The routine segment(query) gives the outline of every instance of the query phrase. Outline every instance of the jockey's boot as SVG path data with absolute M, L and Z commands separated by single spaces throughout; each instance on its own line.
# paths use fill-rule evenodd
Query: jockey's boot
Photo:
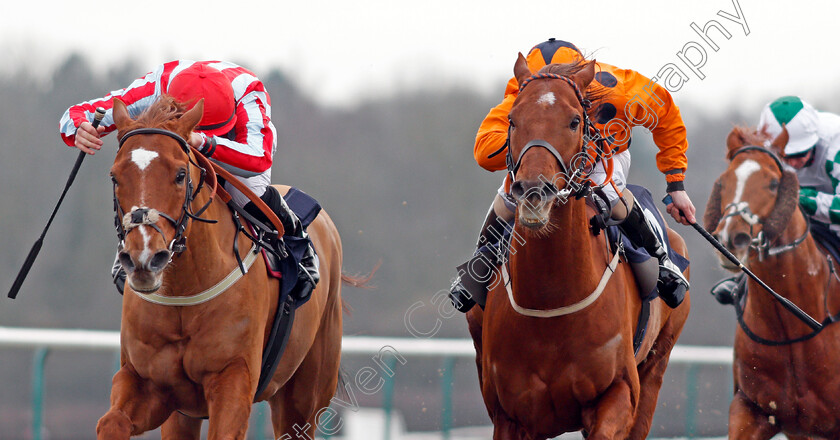
M 624 221 L 618 225 L 621 230 L 635 246 L 643 247 L 649 254 L 659 260 L 659 277 L 657 285 L 659 296 L 670 308 L 675 308 L 681 304 L 689 287 L 689 283 L 677 266 L 671 261 L 657 235 L 648 221 L 638 202 L 634 200 L 633 206 Z
M 718 302 L 723 305 L 732 305 L 741 297 L 746 286 L 745 278 L 746 274 L 742 273 L 732 277 L 726 278 L 720 281 L 711 288 L 711 293 Z
M 491 280 L 495 280 L 493 273 L 502 262 L 503 257 L 500 244 L 504 231 L 499 222 L 504 222 L 496 214 L 491 205 L 479 235 L 474 255 L 470 260 L 456 267 L 458 275 L 455 279 L 450 289 L 450 299 L 457 310 L 464 313 L 468 312 L 477 302 L 483 309 Z
M 113 281 L 118 291 L 122 296 L 127 276 L 127 275 L 121 264 L 119 260 L 119 253 L 116 254 L 112 268 L 111 273 Z
M 276 213 L 285 230 L 285 234 L 305 240 L 307 245 L 298 267 L 297 282 L 290 294 L 293 298 L 302 299 L 308 297 L 320 280 L 319 267 L 319 261 L 311 242 L 298 217 L 289 207 L 283 197 L 275 187 L 268 186 L 265 193 L 260 197 L 272 211 Z M 252 202 L 248 202 L 243 208 L 249 213 L 267 224 L 271 224 L 266 217 Z M 278 240 L 271 245 L 282 246 L 282 242 Z

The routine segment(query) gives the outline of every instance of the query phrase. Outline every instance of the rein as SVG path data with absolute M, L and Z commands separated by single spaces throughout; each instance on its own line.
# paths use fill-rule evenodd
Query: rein
M 540 139 L 531 140 L 526 144 L 515 161 L 510 147 L 511 133 L 514 125 L 508 116 L 508 134 L 504 145 L 498 150 L 488 155 L 488 159 L 494 157 L 506 150 L 506 163 L 510 183 L 516 182 L 516 174 L 526 153 L 533 148 L 543 148 L 550 152 L 559 165 L 566 180 L 564 187 L 559 189 L 551 182 L 544 182 L 546 187 L 555 194 L 557 203 L 566 201 L 571 196 L 579 198 L 587 194 L 590 186 L 585 176 L 592 170 L 587 170 L 587 161 L 583 158 L 591 158 L 589 147 L 590 142 L 595 144 L 595 162 L 604 158 L 604 151 L 603 147 L 606 139 L 601 136 L 588 114 L 592 102 L 585 97 L 576 83 L 570 77 L 552 73 L 536 73 L 522 82 L 519 89 L 520 94 L 527 85 L 536 80 L 549 79 L 558 79 L 563 81 L 573 88 L 577 99 L 583 109 L 583 130 L 584 147 L 567 165 L 560 153 L 547 141 Z

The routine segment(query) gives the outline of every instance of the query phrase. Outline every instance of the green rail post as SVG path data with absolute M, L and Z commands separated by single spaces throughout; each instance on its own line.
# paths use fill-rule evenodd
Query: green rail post
M 253 412 L 253 423 L 250 424 L 249 437 L 253 440 L 264 440 L 264 437 L 266 425 L 266 415 L 269 410 L 267 401 L 258 402 Z
M 448 440 L 452 437 L 450 432 L 452 425 L 453 412 L 452 409 L 452 391 L 454 375 L 454 368 L 456 360 L 454 357 L 444 357 L 441 375 L 441 389 L 442 393 L 441 416 L 441 428 L 443 440 Z
M 391 421 L 393 400 L 394 388 L 395 383 L 394 375 L 385 374 L 385 382 L 383 390 L 383 406 L 385 419 L 383 440 L 390 440 Z M 392 356 L 387 359 L 386 364 L 390 372 L 395 372 L 397 362 L 397 358 Z
M 696 402 L 698 396 L 697 387 L 698 366 L 695 364 L 690 364 L 687 369 L 686 390 L 686 437 L 690 439 L 696 437 L 696 411 L 697 407 Z
M 49 350 L 40 346 L 35 352 L 33 360 L 32 393 L 32 436 L 33 440 L 42 440 L 43 408 L 44 380 L 45 363 Z

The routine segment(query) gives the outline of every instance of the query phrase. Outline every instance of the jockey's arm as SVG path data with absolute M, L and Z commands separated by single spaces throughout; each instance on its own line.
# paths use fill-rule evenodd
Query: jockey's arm
M 624 70 L 624 83 L 627 100 L 624 111 L 630 125 L 642 125 L 651 132 L 653 139 L 659 150 L 656 156 L 657 167 L 665 175 L 667 183 L 666 190 L 674 201 L 666 207 L 667 212 L 677 221 L 686 225 L 696 222 L 696 210 L 684 188 L 685 172 L 687 168 L 686 151 L 688 147 L 685 127 L 679 109 L 668 91 L 646 77 L 631 70 Z
M 840 142 L 836 142 L 829 147 L 827 157 L 829 158 L 825 164 L 814 164 L 810 166 L 824 167 L 828 172 L 828 179 L 834 188 L 833 193 L 819 191 L 812 187 L 800 187 L 799 202 L 806 214 L 818 221 L 829 224 L 835 224 L 840 225 L 840 156 Z
M 508 83 L 503 101 L 498 105 L 493 107 L 482 122 L 477 133 L 474 148 L 474 156 L 477 163 L 482 167 L 490 171 L 497 171 L 506 169 L 506 151 L 501 152 L 492 158 L 487 158 L 504 146 L 507 139 L 509 123 L 508 116 L 518 93 L 518 84 L 513 77 Z
M 113 98 L 118 97 L 126 104 L 131 115 L 136 117 L 146 108 L 160 96 L 160 78 L 166 65 L 161 65 L 131 83 L 128 87 L 111 92 L 103 97 L 82 102 L 69 107 L 64 113 L 60 120 L 59 126 L 62 139 L 68 146 L 77 148 L 89 154 L 93 154 L 102 147 L 101 137 L 117 129 L 113 119 Z M 95 131 L 91 123 L 96 107 L 102 107 L 107 111 L 99 127 Z

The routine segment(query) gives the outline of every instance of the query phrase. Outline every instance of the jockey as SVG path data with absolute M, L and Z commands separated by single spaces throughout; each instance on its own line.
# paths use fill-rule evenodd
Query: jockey
M 689 283 L 670 259 L 639 205 L 625 186 L 631 160 L 629 150 L 632 126 L 641 125 L 650 130 L 659 151 L 656 156 L 658 169 L 665 174 L 667 189 L 673 200 L 666 210 L 678 221 L 687 225 L 695 222 L 695 209 L 684 188 L 683 183 L 687 166 L 686 151 L 687 147 L 686 130 L 679 111 L 667 90 L 635 71 L 620 68 L 596 61 L 595 81 L 588 88 L 598 87 L 609 92 L 591 113 L 595 125 L 614 150 L 612 180 L 616 187 L 609 185 L 603 187 L 612 208 L 611 217 L 634 244 L 645 249 L 659 260 L 659 295 L 670 307 L 675 308 L 683 301 Z M 475 304 L 474 298 L 485 298 L 493 265 L 501 264 L 503 260 L 498 250 L 505 225 L 513 221 L 515 202 L 508 193 L 511 182 L 506 177 L 490 208 L 479 236 L 477 249 L 472 259 L 458 267 L 458 275 L 450 291 L 450 297 L 458 310 L 465 312 Z M 479 165 L 490 171 L 506 170 L 505 152 L 489 157 L 505 145 L 509 126 L 508 115 L 519 92 L 519 83 L 513 78 L 508 81 L 503 101 L 488 113 L 478 130 L 474 150 L 474 156 Z M 569 63 L 583 58 L 582 53 L 571 43 L 552 38 L 532 48 L 527 57 L 528 66 L 533 73 L 550 63 Z M 599 185 L 607 178 L 603 163 L 599 161 L 589 177 Z M 473 264 L 479 258 L 494 264 Z
M 800 186 L 800 195 L 799 200 L 804 212 L 813 220 L 827 225 L 836 235 L 840 229 L 840 153 L 840 116 L 830 113 L 816 111 L 810 104 L 795 96 L 788 96 L 779 98 L 765 106 L 761 113 L 757 129 L 774 138 L 780 134 L 783 124 L 788 133 L 789 139 L 781 154 L 783 160 L 796 170 Z
M 788 135 L 788 141 L 780 153 L 781 159 L 795 170 L 800 184 L 799 203 L 803 213 L 810 218 L 812 232 L 831 231 L 820 236 L 830 236 L 836 241 L 840 240 L 840 171 L 840 116 L 830 113 L 817 111 L 807 102 L 796 96 L 784 96 L 765 105 L 760 115 L 757 130 L 773 139 L 780 135 L 784 126 Z M 722 280 L 712 288 L 712 294 L 721 304 L 732 304 L 743 282 L 744 273 Z
M 190 145 L 233 174 L 270 207 L 282 221 L 286 234 L 309 240 L 298 218 L 275 188 L 271 186 L 271 167 L 276 146 L 276 130 L 271 121 L 270 98 L 262 83 L 251 71 L 230 62 L 176 60 L 160 65 L 124 89 L 111 92 L 103 98 L 95 99 L 71 106 L 60 119 L 60 134 L 65 143 L 89 154 L 94 154 L 104 144 L 100 138 L 116 129 L 113 118 L 113 98 L 117 97 L 125 103 L 131 115 L 135 117 L 144 111 L 162 95 L 167 94 L 191 108 L 204 97 L 203 117 L 187 141 Z M 298 281 L 292 293 L 305 298 L 319 280 L 318 261 L 310 242 L 299 269 Z M 268 224 L 266 217 L 249 199 L 227 182 L 224 187 L 231 195 L 234 202 Z M 112 272 L 115 283 L 122 294 L 126 275 L 117 259 Z M 98 128 L 94 129 L 91 123 L 96 107 L 106 108 L 106 114 Z

